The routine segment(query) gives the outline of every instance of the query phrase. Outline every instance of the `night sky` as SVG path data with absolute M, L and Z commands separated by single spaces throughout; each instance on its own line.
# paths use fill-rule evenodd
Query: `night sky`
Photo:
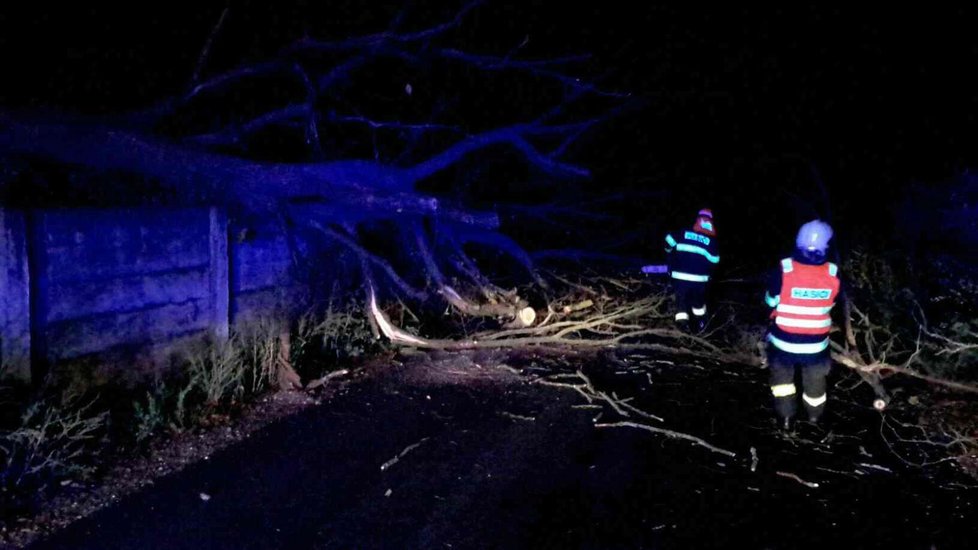
M 677 214 L 709 203 L 737 242 L 752 243 L 751 226 L 760 217 L 791 225 L 826 210 L 814 173 L 826 183 L 835 222 L 854 231 L 893 227 L 891 206 L 900 203 L 902 190 L 912 182 L 939 183 L 978 163 L 974 134 L 978 96 L 969 83 L 978 57 L 978 38 L 974 34 L 975 10 L 931 6 L 881 9 L 816 7 L 744 8 L 664 7 L 646 3 L 606 2 L 583 5 L 537 1 L 515 8 L 499 2 L 481 7 L 451 39 L 473 51 L 504 52 L 529 36 L 521 54 L 528 58 L 587 52 L 595 57 L 580 69 L 590 75 L 603 75 L 606 87 L 633 92 L 645 106 L 603 125 L 580 144 L 579 157 L 594 170 L 596 189 L 667 190 L 672 209 L 665 226 L 690 222 Z M 225 4 L 177 7 L 166 4 L 121 7 L 57 6 L 52 2 L 36 2 L 0 11 L 0 53 L 6 77 L 0 91 L 0 104 L 10 109 L 26 106 L 71 109 L 100 113 L 138 109 L 187 86 L 203 44 Z M 326 39 L 383 29 L 401 6 L 387 2 L 234 2 L 204 70 L 206 75 L 252 60 L 257 61 L 303 34 Z M 438 8 L 417 1 L 406 27 L 453 14 L 454 2 Z

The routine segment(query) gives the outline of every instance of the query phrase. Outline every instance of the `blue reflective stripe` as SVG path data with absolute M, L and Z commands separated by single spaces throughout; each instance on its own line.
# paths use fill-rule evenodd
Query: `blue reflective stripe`
M 695 282 L 706 282 L 709 280 L 709 276 L 705 275 L 698 275 L 681 272 L 673 271 L 672 274 L 672 278 L 680 280 Z
M 793 269 L 792 260 L 788 258 L 781 260 L 783 272 L 786 273 L 791 272 Z
M 779 305 L 780 301 L 780 296 L 776 296 L 772 297 L 767 291 L 765 294 L 765 301 L 768 306 L 773 308 Z
M 829 262 L 828 264 L 829 268 L 829 272 L 830 276 L 835 277 L 837 276 L 838 272 L 838 267 L 836 264 Z
M 703 256 L 712 263 L 719 263 L 719 256 L 715 256 L 711 254 L 705 249 L 701 247 L 684 243 L 680 243 L 675 247 L 678 251 L 698 254 Z
M 784 341 L 770 334 L 766 337 L 775 347 L 789 353 L 798 354 L 813 354 L 821 352 L 828 348 L 829 344 L 829 339 L 827 338 L 821 342 L 813 343 L 793 343 Z
M 677 245 L 677 241 L 673 238 L 671 234 L 667 234 L 666 238 L 665 239 L 667 243 L 668 243 L 670 247 L 674 247 Z

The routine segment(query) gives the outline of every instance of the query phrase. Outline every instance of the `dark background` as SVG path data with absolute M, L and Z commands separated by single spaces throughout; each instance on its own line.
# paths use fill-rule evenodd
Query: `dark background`
M 531 58 L 589 51 L 595 57 L 579 69 L 586 74 L 603 75 L 605 87 L 629 91 L 645 101 L 642 108 L 605 123 L 578 145 L 578 158 L 594 170 L 591 190 L 653 192 L 619 209 L 620 229 L 644 232 L 638 246 L 658 252 L 661 229 L 689 224 L 695 211 L 705 204 L 714 207 L 728 260 L 739 255 L 766 260 L 790 247 L 797 225 L 816 215 L 830 217 L 842 242 L 887 246 L 904 241 L 906 225 L 925 232 L 928 215 L 907 215 L 905 191 L 918 182 L 940 197 L 948 193 L 939 185 L 974 165 L 978 153 L 973 135 L 977 102 L 972 83 L 978 52 L 975 10 L 937 6 L 875 9 L 793 5 L 773 8 L 670 6 L 628 2 L 575 3 L 540 1 L 490 4 L 477 9 L 451 38 L 460 48 L 499 54 L 530 37 L 521 55 Z M 0 9 L 0 65 L 3 69 L 0 103 L 4 108 L 51 107 L 94 113 L 112 113 L 141 108 L 186 87 L 204 42 L 226 3 L 61 6 L 53 2 L 33 2 Z M 325 40 L 384 29 L 401 6 L 387 2 L 286 2 L 234 2 L 205 68 L 205 76 L 251 60 L 258 61 L 305 33 Z M 405 26 L 412 29 L 449 16 L 457 5 L 414 2 Z

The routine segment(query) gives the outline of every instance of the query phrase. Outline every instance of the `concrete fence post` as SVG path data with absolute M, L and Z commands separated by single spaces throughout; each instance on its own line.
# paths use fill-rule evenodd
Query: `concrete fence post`
M 0 377 L 15 379 L 30 383 L 31 379 L 31 326 L 30 277 L 27 250 L 27 226 L 23 213 L 0 208 L 0 299 Z
M 210 233 L 209 237 L 210 249 L 211 295 L 213 299 L 214 312 L 214 333 L 218 340 L 226 340 L 229 336 L 229 325 L 230 321 L 229 312 L 230 295 L 229 274 L 228 229 L 228 221 L 226 212 L 222 209 L 215 207 L 211 207 L 209 212 L 210 222 Z

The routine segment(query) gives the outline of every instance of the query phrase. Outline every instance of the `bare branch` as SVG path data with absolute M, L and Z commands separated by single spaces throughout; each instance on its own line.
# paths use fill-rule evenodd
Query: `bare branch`
M 966 342 L 950 338 L 924 329 L 924 334 L 933 339 L 937 340 L 943 344 L 942 348 L 936 351 L 936 355 L 954 355 L 976 350 L 978 350 L 978 342 Z M 972 338 L 978 339 L 978 334 L 969 331 L 967 335 Z
M 920 335 L 926 335 L 940 342 L 945 346 L 934 354 L 938 356 L 954 354 L 968 350 L 971 345 L 929 332 L 922 323 L 918 337 L 912 349 L 898 349 L 898 336 L 887 327 L 874 324 L 869 316 L 853 305 L 851 311 L 855 318 L 847 326 L 847 346 L 843 346 L 835 342 L 831 343 L 833 360 L 856 371 L 864 381 L 874 388 L 878 396 L 885 397 L 886 393 L 880 379 L 882 375 L 900 374 L 959 391 L 978 394 L 978 387 L 922 373 L 910 367 L 924 351 Z M 902 355 L 907 358 L 899 363 L 888 362 L 888 358 L 894 355 Z M 878 338 L 883 338 L 882 344 Z
M 791 479 L 807 487 L 812 488 L 818 488 L 820 484 L 813 482 L 809 482 L 804 480 L 797 475 L 789 472 L 777 471 L 776 475 L 790 479 Z
M 240 67 L 226 72 L 194 85 L 181 99 L 182 104 L 204 93 L 212 93 L 242 80 L 262 76 L 267 76 L 281 73 L 292 72 L 292 64 L 284 61 L 274 60 Z
M 215 26 L 209 35 L 205 43 L 197 64 L 194 70 L 191 80 L 191 85 L 194 85 L 198 82 L 200 74 L 203 68 L 210 51 L 213 41 L 223 26 L 229 11 L 229 6 L 226 6 L 223 10 Z
M 330 203 L 303 204 L 290 206 L 290 211 L 295 218 L 313 218 L 357 222 L 373 219 L 390 219 L 395 218 L 406 219 L 417 218 L 426 216 L 446 221 L 458 226 L 470 226 L 486 231 L 492 231 L 498 229 L 500 222 L 495 213 L 466 210 L 450 202 L 411 193 L 376 194 L 361 190 L 347 190 L 329 195 Z M 350 205 L 356 205 L 356 210 L 351 209 Z
M 630 94 L 603 90 L 592 83 L 577 77 L 570 76 L 559 71 L 546 68 L 556 63 L 550 60 L 523 61 L 486 55 L 475 54 L 453 49 L 443 49 L 435 52 L 437 56 L 466 63 L 487 71 L 517 70 L 552 79 L 563 84 L 569 88 L 601 96 L 616 98 L 628 98 Z M 558 64 L 563 64 L 573 60 L 587 59 L 585 56 L 574 56 L 570 58 L 563 58 Z
M 347 124 L 361 124 L 376 129 L 408 130 L 413 131 L 443 131 L 460 132 L 462 131 L 460 127 L 452 125 L 429 123 L 411 123 L 396 121 L 378 121 L 360 116 L 349 116 L 339 115 L 335 113 L 329 113 L 327 119 L 332 122 Z
M 392 45 L 403 46 L 413 43 L 427 41 L 459 26 L 469 13 L 482 4 L 486 0 L 476 0 L 467 4 L 450 20 L 428 28 L 415 32 L 400 34 L 389 31 L 335 41 L 322 41 L 306 38 L 298 41 L 285 50 L 286 54 L 302 51 L 341 52 L 370 49 L 376 49 L 382 46 Z M 392 26 L 396 27 L 397 19 Z
M 737 456 L 736 453 L 715 446 L 698 437 L 688 434 L 628 421 L 620 421 L 611 423 L 595 424 L 595 428 L 629 427 L 663 435 L 671 438 L 684 440 L 692 442 L 713 452 L 733 458 Z
M 450 147 L 441 153 L 410 168 L 411 178 L 415 181 L 420 181 L 453 165 L 471 152 L 499 144 L 509 144 L 522 153 L 528 162 L 545 172 L 556 176 L 567 177 L 587 177 L 590 172 L 586 169 L 554 160 L 551 156 L 540 151 L 526 140 L 523 134 L 548 132 L 554 129 L 523 125 L 514 125 L 470 136 Z
M 361 257 L 363 261 L 373 264 L 380 268 L 396 286 L 398 288 L 407 295 L 416 300 L 422 300 L 426 297 L 425 293 L 412 287 L 400 277 L 389 263 L 373 254 L 368 251 L 355 242 L 352 238 L 330 228 L 326 227 L 315 221 L 308 221 L 309 225 L 319 230 L 326 235 L 332 238 L 351 249 Z
M 269 126 L 278 124 L 295 125 L 297 120 L 308 118 L 311 112 L 308 104 L 287 106 L 264 114 L 242 124 L 231 127 L 215 133 L 194 135 L 184 139 L 185 143 L 204 146 L 227 145 L 237 145 L 246 137 Z

